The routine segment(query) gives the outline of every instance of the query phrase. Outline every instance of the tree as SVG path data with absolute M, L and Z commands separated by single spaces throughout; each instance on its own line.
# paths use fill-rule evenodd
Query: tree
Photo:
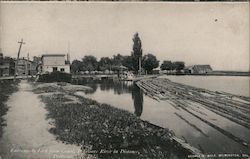
M 83 67 L 82 62 L 78 60 L 74 60 L 71 65 L 70 68 L 71 66 L 71 72 L 76 73 L 82 71 L 83 71 Z
M 172 70 L 173 69 L 173 65 L 171 61 L 163 61 L 163 62 L 160 67 L 162 71 L 163 70 Z
M 124 56 L 122 61 L 122 65 L 128 68 L 128 70 L 133 70 L 132 60 L 133 62 L 133 60 L 131 56 Z
M 118 54 L 117 55 L 113 55 L 112 63 L 114 66 L 118 66 L 122 65 L 123 57 L 122 55 Z
M 152 54 L 146 54 L 148 55 L 144 55 L 142 59 L 142 66 L 148 73 L 152 73 L 152 71 L 153 69 L 158 67 L 159 66 L 159 62 L 156 57 L 157 56 L 155 56 Z
M 139 68 L 139 59 L 142 58 L 142 47 L 141 40 L 138 33 L 135 33 L 133 39 L 133 50 L 131 54 L 132 58 L 133 71 L 134 70 L 136 72 L 138 72 Z
M 108 57 L 102 57 L 98 63 L 98 69 L 101 71 L 110 70 L 111 66 L 112 62 L 111 64 L 111 59 Z
M 87 55 L 89 56 L 84 56 L 83 60 L 82 58 L 83 70 L 92 71 L 97 70 L 98 66 L 98 63 L 96 57 L 95 57 L 91 55 Z
M 177 61 L 173 63 L 174 69 L 178 71 L 179 71 L 185 68 L 185 63 L 182 61 Z

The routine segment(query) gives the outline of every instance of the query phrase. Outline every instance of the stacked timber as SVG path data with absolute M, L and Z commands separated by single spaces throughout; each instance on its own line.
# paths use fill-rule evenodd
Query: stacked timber
M 135 82 L 145 93 L 147 95 L 157 100 L 167 100 L 172 105 L 177 108 L 180 108 L 209 125 L 222 133 L 237 142 L 243 145 L 248 147 L 249 143 L 245 142 L 245 141 L 224 130 L 213 123 L 193 113 L 194 111 L 202 114 L 199 108 L 194 108 L 194 105 L 198 105 L 198 107 L 203 107 L 242 126 L 250 130 L 250 97 L 242 96 L 224 92 L 213 91 L 201 88 L 199 88 L 183 84 L 173 82 L 167 79 L 159 78 L 153 79 L 145 79 Z M 181 117 L 180 115 L 176 116 Z

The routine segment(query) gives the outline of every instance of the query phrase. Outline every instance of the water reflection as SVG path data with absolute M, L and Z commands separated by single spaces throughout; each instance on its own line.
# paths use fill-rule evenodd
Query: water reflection
M 142 90 L 132 82 L 128 81 L 122 81 L 110 79 L 92 80 L 94 79 L 87 78 L 83 78 L 83 79 L 75 81 L 73 81 L 73 84 L 77 84 L 84 85 L 91 87 L 93 90 L 90 91 L 85 94 L 94 94 L 97 90 L 99 87 L 101 91 L 113 91 L 115 95 L 116 94 L 120 95 L 123 94 L 132 94 L 132 98 L 134 105 L 134 114 L 139 117 L 141 116 L 143 109 L 143 94 Z
M 143 93 L 141 89 L 140 91 L 140 88 L 134 84 L 133 83 L 132 92 L 132 98 L 134 102 L 134 106 L 135 110 L 134 113 L 135 115 L 140 117 L 142 113 L 143 109 Z
M 234 141 L 189 113 L 171 105 L 168 101 L 157 101 L 147 96 L 144 96 L 142 92 L 138 87 L 131 82 L 123 82 L 115 80 L 109 79 L 104 79 L 102 80 L 86 80 L 80 81 L 74 84 L 80 84 L 89 86 L 94 89 L 88 94 L 90 95 L 82 94 L 101 103 L 106 103 L 120 109 L 129 111 L 144 120 L 161 127 L 170 129 L 174 132 L 177 137 L 186 139 L 185 140 L 193 146 L 204 151 L 206 153 L 249 153 L 249 149 Z M 219 126 L 227 131 L 231 132 L 237 136 L 241 137 L 249 143 L 249 138 L 245 136 L 249 136 L 249 130 L 230 121 L 216 114 L 205 108 L 200 107 L 199 110 L 208 115 L 203 118 L 210 118 L 216 119 L 214 122 Z M 205 136 L 188 124 L 178 117 L 175 113 L 179 114 L 191 123 L 198 127 L 210 137 Z M 198 106 L 200 105 L 195 104 L 191 108 Z M 214 83 L 217 81 L 215 79 Z

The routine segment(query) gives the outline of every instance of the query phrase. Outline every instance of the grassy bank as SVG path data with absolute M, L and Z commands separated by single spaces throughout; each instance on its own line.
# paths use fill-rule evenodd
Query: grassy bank
M 49 87 L 39 87 L 34 90 L 34 92 L 41 94 L 42 101 L 46 103 L 46 107 L 48 111 L 48 118 L 54 119 L 54 128 L 50 129 L 50 132 L 56 135 L 59 140 L 68 143 L 81 145 L 83 150 L 90 154 L 101 158 L 178 158 L 187 158 L 189 152 L 173 140 L 172 139 L 173 135 L 169 130 L 158 127 L 142 120 L 127 111 L 118 109 L 106 104 L 102 104 L 90 99 L 85 98 L 81 96 L 77 96 L 70 92 L 65 91 L 62 89 L 49 89 Z
M 3 118 L 3 117 L 6 113 L 8 109 L 7 104 L 6 106 L 6 101 L 7 101 L 9 96 L 14 92 L 17 91 L 17 83 L 19 82 L 13 82 L 13 80 L 0 80 L 0 137 L 2 136 L 3 132 L 3 128 L 6 124 Z

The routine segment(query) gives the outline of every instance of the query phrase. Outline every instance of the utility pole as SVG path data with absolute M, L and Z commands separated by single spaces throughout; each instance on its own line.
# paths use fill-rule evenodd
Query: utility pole
M 21 41 L 17 42 L 20 43 L 19 50 L 18 51 L 17 58 L 15 66 L 14 80 L 15 82 L 16 79 L 16 74 L 18 73 L 17 68 L 18 63 L 21 49 L 22 45 L 26 43 L 22 41 L 24 40 L 22 38 Z
M 27 77 L 28 80 L 29 70 L 30 70 L 29 59 L 29 52 L 27 55 L 27 59 L 25 63 L 26 65 L 26 69 L 25 73 Z

